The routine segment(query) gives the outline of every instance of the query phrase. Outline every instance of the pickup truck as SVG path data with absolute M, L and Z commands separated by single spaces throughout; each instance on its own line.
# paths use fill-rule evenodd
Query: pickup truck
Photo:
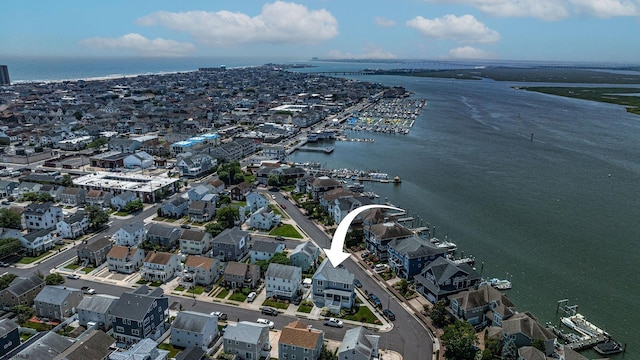
M 96 293 L 95 289 L 87 287 L 82 287 L 81 289 L 84 294 L 93 295 Z

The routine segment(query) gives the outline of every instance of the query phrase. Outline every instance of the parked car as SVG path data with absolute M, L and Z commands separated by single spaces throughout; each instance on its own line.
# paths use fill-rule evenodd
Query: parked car
M 84 286 L 86 287 L 82 287 L 81 289 L 84 294 L 93 295 L 96 293 L 95 289 L 91 288 Z
M 382 305 L 382 303 L 378 296 L 372 293 L 370 293 L 369 296 L 369 300 L 377 307 L 381 307 Z
M 182 223 L 181 228 L 186 229 L 191 229 L 191 226 L 187 224 L 183 224 Z
M 0 267 L 9 267 L 10 264 L 6 262 L 2 261 L 0 263 Z
M 335 327 L 342 328 L 343 326 L 343 321 L 340 320 L 335 318 L 330 318 L 324 322 L 325 325 Z
M 374 270 L 377 272 L 381 272 L 385 271 L 388 267 L 388 265 L 386 264 L 377 264 L 376 266 L 375 264 Z
M 211 312 L 210 315 L 215 316 L 219 319 L 217 320 L 227 320 L 228 317 L 227 314 L 224 313 L 220 311 L 213 311 L 215 312 Z
M 274 316 L 276 316 L 278 315 L 278 311 L 274 308 L 266 306 L 260 308 L 262 314 Z
M 362 283 L 357 279 L 354 279 L 354 285 L 359 288 L 363 287 L 362 286 Z
M 255 292 L 252 292 L 248 294 L 247 298 L 247 302 L 252 303 L 255 299 L 257 295 Z
M 275 240 L 279 241 L 283 241 L 286 239 L 282 236 L 277 236 L 276 235 Z
M 395 319 L 395 314 L 389 309 L 384 309 L 383 311 L 383 315 L 389 319 L 390 321 L 394 321 Z
M 275 324 L 274 323 L 274 322 L 267 319 L 262 318 L 258 318 L 256 321 L 257 323 L 266 325 L 271 329 L 273 329 Z
M 0 203 L 3 205 L 10 205 L 10 202 L 5 200 Z
M 286 205 L 284 204 L 280 204 L 280 206 L 284 209 L 286 209 Z
M 72 279 L 80 279 L 80 276 L 78 274 L 72 273 L 73 274 L 69 274 L 68 273 L 67 278 Z

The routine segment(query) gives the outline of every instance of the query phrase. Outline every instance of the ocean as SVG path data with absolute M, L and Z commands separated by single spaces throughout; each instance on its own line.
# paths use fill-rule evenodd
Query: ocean
M 394 86 L 403 86 L 428 102 L 408 135 L 355 132 L 349 136 L 375 139 L 374 143 L 334 142 L 335 151 L 329 155 L 307 152 L 294 153 L 289 160 L 301 162 L 316 161 L 329 168 L 374 169 L 402 179 L 401 185 L 367 183 L 364 188 L 380 195 L 379 201 L 388 201 L 407 209 L 408 213 L 436 228 L 436 236 L 445 237 L 458 244 L 458 251 L 476 256 L 476 267 L 486 277 L 508 278 L 514 285 L 507 293 L 520 312 L 530 311 L 542 322 L 560 323 L 556 309 L 558 300 L 566 299 L 591 321 L 608 331 L 615 339 L 628 346 L 627 352 L 615 358 L 640 359 L 640 316 L 635 299 L 640 296 L 639 276 L 634 267 L 640 260 L 640 194 L 637 188 L 640 177 L 640 117 L 628 113 L 621 106 L 558 97 L 512 89 L 517 84 L 485 80 L 473 81 L 392 76 L 358 76 L 352 78 Z M 302 63 L 306 61 L 234 59 L 72 59 L 52 61 L 38 60 L 10 63 L 5 57 L 0 63 L 8 63 L 11 81 L 57 80 L 196 70 L 200 67 L 261 65 L 268 62 Z M 327 71 L 406 67 L 388 63 L 356 63 L 306 62 L 317 67 L 298 71 Z M 474 65 L 426 62 L 425 66 L 444 68 Z M 588 358 L 597 358 L 596 353 L 586 352 Z

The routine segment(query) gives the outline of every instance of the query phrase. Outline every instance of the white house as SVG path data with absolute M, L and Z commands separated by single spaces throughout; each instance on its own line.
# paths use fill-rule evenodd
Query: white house
M 159 281 L 164 283 L 172 279 L 177 271 L 179 270 L 181 264 L 177 254 L 162 252 L 150 251 L 145 257 L 141 271 L 141 277 L 146 280 L 154 282 Z
M 251 213 L 256 211 L 261 208 L 265 207 L 269 205 L 269 200 L 263 194 L 255 192 L 250 192 L 246 197 L 246 202 L 245 211 Z
M 207 232 L 198 230 L 185 230 L 182 234 L 180 238 L 180 249 L 182 253 L 186 254 L 190 254 L 197 255 L 204 254 L 210 250 L 212 245 L 212 241 L 211 234 Z
M 171 325 L 171 344 L 175 346 L 184 348 L 191 347 L 199 347 L 206 350 L 214 339 L 218 336 L 218 320 L 216 316 L 192 311 L 179 311 Z
M 57 222 L 63 219 L 62 209 L 53 205 L 53 202 L 47 202 L 42 204 L 32 203 L 25 207 L 23 214 L 24 222 L 27 229 L 35 230 L 55 228 Z
M 281 215 L 276 215 L 273 210 L 269 207 L 264 207 L 251 214 L 249 221 L 249 227 L 262 230 L 268 230 L 280 223 L 281 219 Z
M 32 255 L 38 255 L 52 248 L 53 248 L 55 240 L 50 229 L 43 229 L 39 230 L 32 231 L 17 238 L 21 241 L 22 246 L 26 249 L 27 254 Z
M 302 289 L 302 270 L 298 267 L 273 263 L 270 263 L 265 275 L 265 281 L 266 297 L 276 297 L 281 299 L 294 300 Z
M 75 214 L 64 218 L 56 224 L 56 230 L 59 236 L 68 239 L 75 239 L 82 235 L 84 235 L 89 228 L 90 224 L 89 217 L 83 212 L 78 212 Z
M 110 201 L 112 207 L 119 210 L 124 209 L 125 206 L 130 202 L 137 200 L 137 197 L 135 193 L 128 190 L 118 195 L 111 198 Z
M 197 284 L 206 286 L 211 284 L 219 278 L 220 263 L 219 259 L 206 257 L 195 255 L 189 255 L 184 264 L 184 273 L 189 273 L 193 277 L 193 281 Z
M 124 158 L 123 163 L 125 168 L 139 168 L 144 169 L 149 167 L 153 165 L 153 156 L 143 151 L 138 151 Z
M 114 233 L 113 238 L 116 245 L 125 246 L 137 246 L 144 240 L 146 235 L 146 232 L 143 221 L 136 221 L 128 223 Z
M 130 274 L 137 271 L 143 264 L 145 256 L 144 251 L 136 247 L 131 247 L 114 245 L 107 255 L 107 263 L 109 271 L 114 271 L 116 272 Z
M 280 253 L 284 252 L 285 246 L 284 242 L 280 242 L 259 240 L 255 240 L 253 245 L 250 251 L 251 263 L 255 263 L 258 261 L 263 260 L 267 261 L 271 259 L 276 253 Z

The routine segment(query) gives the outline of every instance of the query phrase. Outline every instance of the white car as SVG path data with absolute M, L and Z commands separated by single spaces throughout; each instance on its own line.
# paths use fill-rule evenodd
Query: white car
M 260 324 L 266 325 L 271 329 L 275 328 L 274 327 L 274 322 L 267 319 L 261 318 L 259 318 L 255 321 Z
M 343 321 L 340 320 L 335 318 L 328 318 L 330 319 L 326 320 L 324 324 L 328 326 L 336 327 L 341 328 L 343 327 Z
M 227 320 L 228 317 L 227 314 L 224 313 L 220 311 L 213 311 L 215 312 L 211 312 L 210 315 L 215 316 L 219 319 L 217 320 Z

